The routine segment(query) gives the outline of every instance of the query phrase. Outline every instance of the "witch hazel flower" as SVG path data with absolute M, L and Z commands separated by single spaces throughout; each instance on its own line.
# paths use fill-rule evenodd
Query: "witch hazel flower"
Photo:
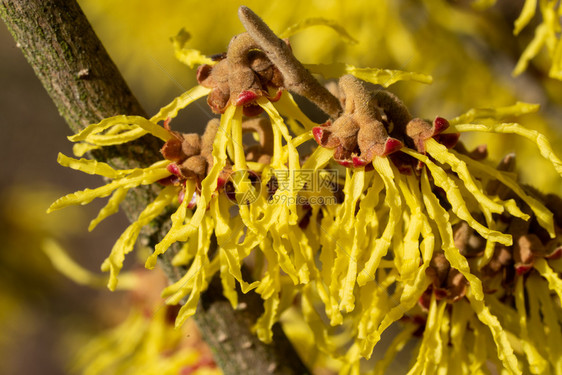
M 362 358 L 369 358 L 382 335 L 390 326 L 404 323 L 404 329 L 392 343 L 395 352 L 409 340 L 423 336 L 411 373 L 434 372 L 453 357 L 461 373 L 468 373 L 470 359 L 478 370 L 488 358 L 512 373 L 519 373 L 521 362 L 544 367 L 533 353 L 535 343 L 527 339 L 524 354 L 516 353 L 506 330 L 514 328 L 500 316 L 502 309 L 528 314 L 554 328 L 559 322 L 550 315 L 555 306 L 548 305 L 549 290 L 559 294 L 562 289 L 555 263 L 560 226 L 549 207 L 551 202 L 517 181 L 515 172 L 490 166 L 483 148 L 468 152 L 459 139 L 464 132 L 513 133 L 532 140 L 561 175 L 562 165 L 545 136 L 503 119 L 537 111 L 539 106 L 522 103 L 498 109 L 472 110 L 450 121 L 438 116 L 431 121 L 413 116 L 403 102 L 392 93 L 371 86 L 376 83 L 385 87 L 401 79 L 431 83 L 431 77 L 422 74 L 352 66 L 345 64 L 304 65 L 295 58 L 287 41 L 279 39 L 259 17 L 243 6 L 238 14 L 247 32 L 233 37 L 226 52 L 210 59 L 197 51 L 184 49 L 185 32 L 174 39 L 183 61 L 198 68 L 198 85 L 172 101 L 150 119 L 134 116 L 116 116 L 91 125 L 73 137 L 78 154 L 99 147 L 126 143 L 149 133 L 163 141 L 162 160 L 146 168 L 118 170 L 97 161 L 59 156 L 60 164 L 110 179 L 105 186 L 66 195 L 51 205 L 52 210 L 112 195 L 90 227 L 116 211 L 129 190 L 141 185 L 163 186 L 157 196 L 119 238 L 101 269 L 110 272 L 109 288 L 115 289 L 125 255 L 132 250 L 141 228 L 173 206 L 170 229 L 145 262 L 151 269 L 174 242 L 182 245 L 171 264 L 186 268 L 182 277 L 162 292 L 169 304 L 183 303 L 177 318 L 178 326 L 195 313 L 200 296 L 216 273 L 221 277 L 224 295 L 235 308 L 238 304 L 237 287 L 246 293 L 253 289 L 264 301 L 264 313 L 255 324 L 255 332 L 264 343 L 273 340 L 272 327 L 296 303 L 312 331 L 319 350 L 342 361 L 341 374 L 360 373 Z M 203 135 L 173 131 L 170 125 L 180 110 L 202 97 L 219 117 L 210 121 Z M 328 119 L 323 125 L 313 122 L 298 106 L 291 93 L 298 94 L 317 106 Z M 540 283 L 542 295 L 529 313 L 521 307 L 522 289 Z M 337 89 L 327 90 L 311 73 L 338 80 Z M 253 279 L 243 278 L 242 267 L 251 267 Z M 511 331 L 530 334 L 521 321 L 519 328 Z M 255 142 L 247 142 L 242 133 L 251 132 Z M 334 338 L 332 332 L 340 327 L 345 333 Z M 491 355 L 478 351 L 480 346 L 488 348 Z M 474 353 L 466 354 L 470 344 Z M 384 360 L 376 369 L 384 369 Z
M 279 301 L 282 283 L 281 268 L 296 282 L 309 280 L 308 272 L 302 264 L 313 264 L 312 255 L 298 254 L 298 260 L 291 259 L 288 248 L 277 248 L 263 251 L 282 259 L 280 268 L 271 261 L 264 282 L 248 283 L 242 279 L 240 268 L 253 247 L 268 241 L 281 241 L 281 234 L 289 231 L 289 226 L 294 226 L 292 243 L 298 245 L 303 234 L 298 231 L 298 212 L 295 201 L 297 190 L 293 188 L 264 194 L 253 205 L 240 204 L 240 215 L 232 216 L 228 209 L 234 204 L 223 190 L 228 181 L 235 185 L 236 195 L 256 188 L 244 182 L 245 177 L 235 172 L 250 170 L 265 176 L 263 187 L 279 173 L 299 168 L 300 159 L 296 147 L 312 137 L 307 130 L 316 125 L 303 114 L 288 92 L 280 92 L 281 80 L 275 67 L 250 39 L 246 33 L 232 40 L 231 47 L 222 60 L 216 63 L 199 53 L 190 54 L 193 60 L 207 63 L 198 71 L 201 84 L 179 96 L 150 119 L 134 116 L 116 116 L 91 125 L 70 139 L 78 143 L 75 152 L 80 156 L 89 150 L 129 142 L 150 133 L 164 142 L 162 149 L 163 160 L 149 167 L 118 171 L 107 164 L 87 159 L 75 159 L 60 155 L 58 163 L 92 174 L 98 174 L 110 180 L 106 185 L 67 195 L 53 203 L 49 211 L 75 204 L 86 204 L 96 198 L 111 197 L 89 229 L 116 211 L 129 190 L 141 185 L 165 186 L 117 241 L 110 255 L 102 265 L 102 270 L 111 272 L 108 287 L 115 290 L 125 255 L 132 251 L 141 229 L 171 206 L 177 208 L 171 217 L 173 226 L 145 263 L 148 268 L 154 267 L 158 256 L 178 241 L 185 245 L 173 260 L 174 265 L 189 265 L 185 277 L 164 292 L 171 304 L 189 297 L 179 314 L 178 325 L 195 312 L 199 294 L 206 289 L 209 278 L 220 270 L 225 282 L 225 295 L 236 305 L 235 281 L 240 282 L 244 291 L 255 288 L 268 302 L 266 309 L 273 309 Z M 186 134 L 171 130 L 171 122 L 182 108 L 207 95 L 212 109 L 222 113 L 221 118 L 210 120 L 204 135 Z M 271 327 L 278 317 L 268 312 L 257 332 L 266 340 L 271 336 Z M 209 258 L 210 237 L 215 235 L 219 244 L 218 256 Z M 258 139 L 257 145 L 244 145 L 242 135 L 246 131 L 252 132 Z M 219 107 L 215 104 L 224 90 L 235 93 Z M 252 119 L 259 111 L 265 111 L 269 118 Z M 276 205 L 269 204 L 272 193 L 276 201 L 293 202 Z M 289 119 L 293 138 L 280 112 Z M 271 89 L 279 90 L 272 97 L 266 93 Z M 226 89 L 219 82 L 231 82 Z M 309 247 L 303 247 L 300 252 L 309 252 Z M 246 227 L 252 230 L 245 234 Z
M 385 156 L 400 150 L 405 144 L 421 152 L 425 150 L 424 142 L 428 139 L 437 136 L 449 127 L 449 123 L 445 119 L 437 117 L 432 124 L 427 121 L 417 118 L 413 119 L 408 110 L 397 97 L 386 91 L 367 87 L 365 82 L 352 75 L 346 75 L 339 79 L 340 99 L 345 109 L 343 114 L 333 121 L 333 125 L 330 121 L 322 126 L 313 128 L 313 133 L 316 140 L 323 147 L 334 149 L 334 159 L 342 165 L 360 167 L 370 164 L 376 156 Z M 456 143 L 457 138 L 455 134 L 451 134 L 441 140 L 451 147 Z
M 536 269 L 547 282 L 551 291 L 560 294 L 560 278 L 547 262 L 555 259 L 559 251 L 559 227 L 547 205 L 555 211 L 557 196 L 542 197 L 532 189 L 518 184 L 502 166 L 497 170 L 484 163 L 482 148 L 470 153 L 459 143 L 453 150 L 433 139 L 431 129 L 416 150 L 404 146 L 387 157 L 377 156 L 372 163 L 374 171 L 366 172 L 366 168 L 351 165 L 347 170 L 344 190 L 345 196 L 341 211 L 323 222 L 332 235 L 323 242 L 321 261 L 330 268 L 318 287 L 319 293 L 316 299 L 329 307 L 327 313 L 333 325 L 351 325 L 352 332 L 357 332 L 345 357 L 348 363 L 355 363 L 345 371 L 357 371 L 361 356 L 369 358 L 383 331 L 396 321 L 412 321 L 424 329 L 424 340 L 412 373 L 437 371 L 446 353 L 443 346 L 433 349 L 436 342 L 443 342 L 441 329 L 450 329 L 453 317 L 446 315 L 445 305 L 459 302 L 468 309 L 472 308 L 475 321 L 470 324 L 488 326 L 494 341 L 486 344 L 497 348 L 498 367 L 519 374 L 521 358 L 516 357 L 504 327 L 489 304 L 487 294 L 509 292 L 509 285 L 494 278 L 495 285 L 486 281 L 492 268 L 507 278 L 529 271 L 531 259 L 538 259 L 541 269 Z M 491 110 L 473 110 L 451 121 L 450 131 L 456 141 L 460 129 L 492 130 L 520 134 L 536 142 L 542 155 L 549 159 L 559 174 L 561 163 L 544 137 L 515 123 L 497 123 L 503 116 L 525 114 L 537 107 L 519 103 L 515 106 Z M 407 170 L 400 168 L 406 159 L 401 153 L 419 162 L 414 168 Z M 397 337 L 396 348 L 411 339 L 412 330 L 409 335 Z M 368 285 L 373 293 L 367 300 L 363 294 Z M 429 312 L 429 316 L 418 312 L 418 303 Z M 482 123 L 477 125 L 457 124 L 476 120 Z M 313 316 L 309 316 L 311 324 L 318 321 Z M 505 223 L 514 222 L 516 228 Z

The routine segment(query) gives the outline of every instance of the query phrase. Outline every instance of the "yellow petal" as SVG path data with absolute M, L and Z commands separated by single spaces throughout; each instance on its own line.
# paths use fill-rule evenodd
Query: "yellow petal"
M 151 184 L 170 175 L 170 172 L 162 165 L 170 163 L 167 160 L 156 164 L 151 167 L 144 169 L 136 169 L 134 172 L 127 176 L 111 182 L 110 183 L 95 189 L 87 189 L 73 193 L 67 195 L 58 199 L 48 208 L 47 212 L 51 212 L 71 205 L 84 205 L 89 203 L 94 199 L 108 196 L 115 190 L 119 188 L 129 189 L 141 185 L 146 185 Z
M 45 239 L 42 244 L 42 249 L 51 261 L 55 269 L 78 284 L 94 287 L 104 286 L 106 283 L 106 277 L 102 275 L 96 275 L 85 269 L 70 258 L 66 252 L 62 248 L 59 243 L 52 239 Z
M 355 228 L 360 226 L 365 227 L 365 221 L 358 222 L 359 217 L 355 215 L 356 211 L 357 203 L 363 191 L 365 176 L 364 168 L 354 170 L 352 178 L 350 175 L 350 169 L 346 170 L 347 176 L 344 191 L 345 196 L 343 204 L 340 223 L 341 227 L 338 238 L 336 265 L 332 279 L 332 284 L 330 288 L 338 291 L 340 300 L 339 309 L 348 312 L 354 311 L 354 291 L 356 280 L 358 267 L 357 263 L 360 252 L 362 250 L 359 246 L 357 237 L 355 235 Z
M 434 163 L 426 156 L 409 149 L 405 148 L 402 151 L 415 158 L 423 162 L 430 171 L 434 179 L 435 185 L 441 187 L 446 193 L 448 200 L 452 207 L 453 212 L 460 218 L 465 221 L 483 237 L 491 241 L 498 242 L 509 246 L 513 243 L 511 236 L 485 227 L 473 218 L 462 196 L 458 187 L 451 178 L 448 177 L 446 172 Z
M 119 115 L 102 120 L 100 123 L 90 125 L 76 135 L 69 137 L 72 142 L 83 141 L 96 145 L 112 145 L 121 144 L 139 138 L 145 134 L 149 133 L 165 141 L 171 139 L 171 134 L 162 127 L 157 125 L 155 121 L 148 120 L 140 116 L 131 116 Z M 104 135 L 99 133 L 116 126 L 120 127 L 120 133 L 110 132 Z
M 278 36 L 281 38 L 288 38 L 305 29 L 309 27 L 320 25 L 327 26 L 331 28 L 338 33 L 343 40 L 348 43 L 352 44 L 356 44 L 357 42 L 345 29 L 342 25 L 333 20 L 317 17 L 305 19 L 289 27 Z
M 149 269 L 153 269 L 157 262 L 157 257 L 165 252 L 171 244 L 166 242 L 168 238 L 172 237 L 184 224 L 187 214 L 187 207 L 195 191 L 195 181 L 188 180 L 186 183 L 184 198 L 177 210 L 171 215 L 172 226 L 164 238 L 155 248 L 154 252 L 146 259 L 145 267 Z M 178 192 L 177 187 L 174 191 Z
M 500 124 L 489 125 L 477 124 L 459 124 L 454 126 L 454 129 L 459 132 L 478 131 L 495 133 L 516 134 L 522 136 L 530 140 L 536 144 L 541 155 L 552 163 L 556 171 L 562 176 L 562 162 L 554 152 L 550 143 L 547 138 L 547 137 L 535 130 L 527 129 L 516 123 L 502 123 Z
M 556 46 L 552 55 L 552 63 L 551 67 L 549 71 L 549 76 L 555 79 L 562 80 L 562 39 L 558 39 Z
M 548 364 L 530 340 L 527 324 L 527 318 L 525 302 L 525 296 L 523 283 L 525 278 L 519 276 L 516 281 L 515 291 L 514 292 L 515 302 L 518 314 L 520 330 L 520 338 L 523 344 L 523 349 L 528 360 L 531 373 L 536 374 L 543 374 L 547 371 Z
M 474 196 L 483 209 L 486 209 L 493 213 L 501 214 L 504 210 L 503 206 L 495 202 L 486 195 L 475 183 L 467 167 L 467 164 L 448 151 L 447 147 L 439 143 L 433 139 L 428 139 L 425 144 L 427 152 L 436 160 L 442 164 L 446 164 L 450 165 L 452 169 L 461 179 L 464 183 L 465 188 Z
M 462 299 L 452 304 L 451 325 L 451 340 L 452 350 L 449 363 L 451 372 L 460 374 L 464 373 L 468 373 L 468 361 L 465 344 L 466 337 L 465 336 L 468 326 L 469 318 L 474 315 L 466 300 Z
M 434 373 L 437 365 L 440 363 L 442 355 L 443 345 L 440 334 L 440 330 L 446 305 L 447 305 L 445 301 L 436 302 L 435 295 L 432 294 L 427 321 L 420 349 L 415 364 L 407 374 L 430 373 Z
M 384 375 L 388 367 L 396 357 L 399 352 L 401 352 L 408 343 L 408 342 L 414 338 L 413 333 L 419 328 L 414 324 L 410 324 L 403 328 L 393 339 L 391 343 L 386 350 L 382 359 L 378 360 L 373 371 L 373 375 Z
M 78 133 L 72 136 L 69 136 L 68 139 L 73 142 L 81 141 L 85 141 L 89 136 L 97 134 L 102 132 L 115 126 L 119 126 L 120 130 L 123 131 L 133 129 L 137 126 L 134 125 L 136 119 L 144 119 L 140 116 L 131 116 L 119 115 L 117 116 L 109 117 L 95 124 L 91 124 Z
M 429 216 L 437 225 L 442 243 L 442 247 L 445 256 L 453 268 L 461 272 L 468 282 L 476 300 L 483 300 L 483 295 L 482 284 L 479 278 L 472 274 L 467 260 L 454 245 L 454 237 L 449 215 L 445 209 L 439 204 L 439 200 L 433 193 L 430 186 L 427 171 L 422 170 L 422 191 L 427 211 Z
M 333 157 L 334 151 L 323 147 L 317 147 L 314 151 L 305 162 L 302 167 L 302 169 L 307 170 L 316 170 L 324 167 Z
M 75 156 L 80 157 L 89 152 L 93 150 L 101 148 L 101 146 L 94 145 L 86 143 L 77 143 L 73 145 L 72 149 Z
M 296 120 L 301 123 L 305 131 L 310 131 L 314 127 L 319 125 L 310 120 L 301 110 L 298 106 L 291 94 L 287 91 L 283 91 L 281 98 L 277 102 L 273 103 L 274 105 L 281 114 L 287 117 L 292 118 Z M 297 135 L 300 135 L 303 131 L 302 129 L 296 129 L 294 126 L 291 130 Z
M 516 102 L 516 104 L 509 106 L 493 108 L 481 108 L 471 109 L 465 113 L 453 119 L 449 120 L 450 125 L 454 125 L 466 123 L 481 119 L 486 119 L 501 120 L 507 117 L 516 116 L 520 116 L 524 114 L 534 113 L 538 111 L 541 105 L 522 102 Z
M 263 342 L 267 344 L 272 343 L 273 334 L 272 329 L 273 325 L 278 319 L 278 308 L 280 302 L 278 292 L 271 297 L 266 300 L 264 304 L 265 310 L 263 314 L 258 319 L 254 328 L 259 339 Z
M 432 83 L 432 77 L 424 74 L 394 70 L 374 68 L 358 68 L 351 65 L 340 63 L 334 63 L 332 64 L 305 64 L 306 68 L 313 73 L 320 74 L 326 79 L 333 78 L 338 78 L 347 74 L 351 74 L 360 79 L 375 84 L 379 84 L 386 88 L 399 81 L 411 80 L 423 83 Z
M 107 203 L 99 212 L 96 218 L 91 221 L 88 227 L 88 231 L 92 231 L 101 221 L 110 216 L 118 212 L 119 206 L 126 196 L 129 189 L 118 188 L 116 189 Z
M 547 261 L 543 258 L 536 258 L 533 267 L 540 273 L 543 278 L 547 280 L 549 289 L 556 293 L 562 302 L 562 279 L 560 279 L 559 274 L 553 271 L 553 269 L 549 266 Z
M 537 0 L 525 0 L 523 7 L 520 14 L 514 23 L 514 29 L 513 31 L 514 35 L 518 35 L 525 26 L 529 24 L 530 20 L 534 17 L 537 4 Z
M 542 320 L 537 328 L 544 332 L 544 335 L 539 335 L 547 339 L 535 343 L 540 347 L 544 347 L 547 353 L 550 365 L 552 366 L 555 374 L 562 373 L 562 329 L 560 323 L 559 307 L 553 299 L 549 292 L 544 280 L 536 275 L 531 275 L 526 279 L 527 295 L 531 293 L 538 298 L 540 305 L 540 316 Z M 538 302 L 534 301 L 535 309 Z
M 373 165 L 377 173 L 382 177 L 386 190 L 386 196 L 385 201 L 390 208 L 388 222 L 380 238 L 377 239 L 372 254 L 367 261 L 362 271 L 358 274 L 357 282 L 361 287 L 371 280 L 376 270 L 381 259 L 386 255 L 394 234 L 394 229 L 400 220 L 401 212 L 401 200 L 399 192 L 394 181 L 395 175 L 388 159 L 384 157 L 376 157 L 373 161 Z
M 225 166 L 227 157 L 226 152 L 226 146 L 228 142 L 230 133 L 231 121 L 238 107 L 229 106 L 225 112 L 221 117 L 221 121 L 213 145 L 213 154 L 214 163 L 210 171 L 201 183 L 201 193 L 198 201 L 196 210 L 190 221 L 173 232 L 168 232 L 164 238 L 155 248 L 155 252 L 162 253 L 173 243 L 179 241 L 185 241 L 193 232 L 197 231 L 198 227 L 201 223 L 207 211 L 207 205 L 209 204 L 216 189 L 219 175 Z
M 526 69 L 530 60 L 537 56 L 545 44 L 548 36 L 548 26 L 543 23 L 536 28 L 534 37 L 531 41 L 527 46 L 521 55 L 512 73 L 513 76 L 517 76 L 524 72 Z
M 498 180 L 508 187 L 528 205 L 534 213 L 541 227 L 547 230 L 553 239 L 555 235 L 554 228 L 553 214 L 538 200 L 526 194 L 522 187 L 514 180 L 504 173 L 484 164 L 458 153 L 455 153 L 456 156 L 464 161 L 468 165 L 471 170 L 482 172 L 493 178 Z
M 174 52 L 176 59 L 192 68 L 198 65 L 206 64 L 213 65 L 217 62 L 210 58 L 204 55 L 198 50 L 185 48 L 185 46 L 191 37 L 189 33 L 183 28 L 177 33 L 177 35 L 171 38 L 172 43 L 174 48 Z
M 118 281 L 117 277 L 120 271 L 123 266 L 123 262 L 126 254 L 133 250 L 137 238 L 143 226 L 148 224 L 162 213 L 167 206 L 171 204 L 177 193 L 177 187 L 169 186 L 162 190 L 159 194 L 140 214 L 137 220 L 128 227 L 118 239 L 113 247 L 109 256 L 102 264 L 102 271 L 110 271 L 110 276 L 108 286 L 109 290 L 115 290 Z
M 241 271 L 242 263 L 243 259 L 241 259 L 237 246 L 239 238 L 242 234 L 233 229 L 232 220 L 230 220 L 230 215 L 229 211 L 231 204 L 226 195 L 220 194 L 217 199 L 211 202 L 211 212 L 215 220 L 215 233 L 217 242 L 221 249 L 221 268 L 225 261 L 229 272 L 240 284 L 244 294 L 260 285 L 259 281 L 249 284 L 243 279 Z M 231 296 L 231 301 L 235 298 Z
M 521 371 L 518 367 L 518 362 L 504 330 L 497 319 L 489 310 L 484 302 L 475 298 L 470 289 L 468 290 L 467 297 L 479 320 L 489 328 L 497 348 L 498 357 L 501 361 L 505 369 L 506 369 L 512 374 L 521 374 Z
M 175 98 L 171 103 L 164 107 L 160 109 L 158 113 L 150 119 L 151 122 L 156 123 L 167 119 L 176 117 L 179 110 L 184 108 L 196 100 L 209 94 L 211 89 L 198 85 L 187 91 L 181 95 Z
M 106 163 L 96 161 L 96 160 L 85 159 L 83 158 L 78 160 L 73 158 L 68 157 L 61 153 L 59 153 L 57 158 L 57 162 L 62 166 L 81 171 L 88 174 L 95 175 L 99 175 L 107 178 L 116 179 L 131 173 L 135 171 L 135 169 L 121 170 L 116 170 Z
M 422 204 L 419 189 L 413 184 L 409 184 L 405 175 L 398 174 L 396 179 L 398 187 L 410 211 L 410 217 L 407 226 L 407 230 L 401 242 L 403 246 L 403 253 L 401 257 L 395 259 L 400 260 L 401 264 L 399 271 L 403 281 L 407 282 L 413 278 L 420 262 L 420 244 L 419 240 L 425 218 L 422 212 Z M 415 190 L 410 190 L 410 187 L 414 187 Z

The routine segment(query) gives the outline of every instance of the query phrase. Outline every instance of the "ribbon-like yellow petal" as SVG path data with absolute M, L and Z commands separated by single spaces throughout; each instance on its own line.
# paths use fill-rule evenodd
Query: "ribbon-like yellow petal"
M 460 124 L 454 125 L 454 131 L 462 132 L 477 131 L 495 133 L 516 134 L 524 137 L 535 143 L 540 153 L 543 157 L 551 162 L 557 172 L 562 176 L 562 160 L 555 154 L 547 137 L 535 130 L 527 129 L 516 123 L 502 123 L 500 124 L 487 125 L 483 124 Z
M 143 226 L 147 225 L 154 219 L 160 215 L 167 206 L 171 204 L 177 193 L 177 188 L 170 186 L 163 189 L 158 195 L 140 214 L 137 220 L 130 225 L 121 235 L 114 245 L 109 256 L 103 263 L 101 269 L 105 272 L 110 271 L 110 276 L 108 286 L 109 290 L 115 290 L 118 281 L 117 277 L 120 271 L 123 266 L 123 262 L 126 254 L 133 250 L 137 238 Z
M 471 290 L 467 291 L 467 297 L 479 320 L 489 328 L 497 348 L 498 357 L 501 361 L 505 369 L 509 371 L 512 374 L 520 374 L 522 373 L 518 366 L 518 362 L 505 332 L 499 322 L 497 318 L 493 315 L 485 304 L 484 301 L 476 299 Z
M 170 175 L 164 165 L 170 163 L 165 160 L 145 169 L 137 169 L 128 176 L 115 180 L 105 185 L 95 189 L 87 189 L 69 194 L 56 200 L 47 210 L 48 213 L 71 205 L 84 205 L 89 203 L 94 199 L 108 196 L 115 190 L 119 188 L 128 189 L 141 185 L 146 185 L 151 184 Z
M 129 189 L 119 188 L 115 190 L 105 206 L 100 210 L 96 218 L 91 221 L 88 227 L 88 231 L 92 231 L 101 221 L 110 216 L 118 212 L 119 206 L 126 197 Z
M 210 93 L 211 89 L 198 85 L 187 91 L 174 99 L 171 103 L 160 109 L 158 113 L 150 119 L 151 122 L 156 123 L 167 119 L 176 117 L 179 110 L 184 108 L 198 99 L 207 95 Z
M 430 75 L 405 71 L 374 68 L 358 68 L 349 64 L 337 63 L 331 64 L 305 64 L 306 68 L 313 73 L 320 74 L 326 79 L 333 78 L 338 78 L 347 74 L 351 74 L 358 78 L 371 83 L 381 85 L 386 88 L 399 81 L 411 80 L 423 83 L 431 83 L 433 79 Z
M 346 42 L 352 44 L 358 43 L 345 29 L 345 28 L 334 20 L 324 18 L 316 17 L 305 19 L 289 27 L 278 36 L 281 38 L 288 38 L 305 29 L 314 26 L 321 25 L 329 27 L 339 34 L 342 39 Z

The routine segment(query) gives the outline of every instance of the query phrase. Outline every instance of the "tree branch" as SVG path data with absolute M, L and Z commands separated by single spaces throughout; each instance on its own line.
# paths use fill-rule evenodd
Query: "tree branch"
M 89 124 L 99 122 L 104 118 L 120 114 L 147 116 L 103 47 L 75 0 L 1 0 L 0 5 L 0 15 L 61 114 L 73 131 L 77 132 Z M 225 374 L 306 374 L 307 370 L 279 326 L 275 328 L 274 342 L 270 345 L 263 344 L 251 332 L 251 327 L 261 308 L 261 300 L 254 292 L 241 296 L 241 304 L 247 308 L 235 312 L 222 295 L 220 284 L 216 279 L 203 295 L 201 304 L 195 317 L 206 340 L 210 346 Z M 131 168 L 147 165 L 162 158 L 159 152 L 161 143 L 153 137 L 147 136 L 138 141 L 117 147 L 107 147 L 92 153 L 93 157 L 119 168 Z M 148 187 L 141 189 L 136 189 L 123 207 L 129 219 L 135 219 L 140 212 L 155 197 L 156 187 Z M 152 246 L 162 238 L 169 226 L 169 218 L 161 218 L 152 230 L 145 232 L 142 241 Z M 177 280 L 182 271 L 170 265 L 173 251 L 168 251 L 160 261 L 171 281 Z

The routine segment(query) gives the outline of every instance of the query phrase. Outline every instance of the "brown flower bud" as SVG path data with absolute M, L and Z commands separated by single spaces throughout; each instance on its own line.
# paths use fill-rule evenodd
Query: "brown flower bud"
M 185 156 L 188 157 L 199 154 L 201 151 L 201 146 L 200 135 L 193 133 L 187 134 L 182 134 L 183 139 L 182 144 L 182 150 Z
M 200 179 L 204 177 L 206 172 L 207 163 L 204 157 L 200 155 L 196 155 L 190 157 L 183 162 L 179 167 L 182 176 L 188 179 L 191 178 L 198 178 Z

